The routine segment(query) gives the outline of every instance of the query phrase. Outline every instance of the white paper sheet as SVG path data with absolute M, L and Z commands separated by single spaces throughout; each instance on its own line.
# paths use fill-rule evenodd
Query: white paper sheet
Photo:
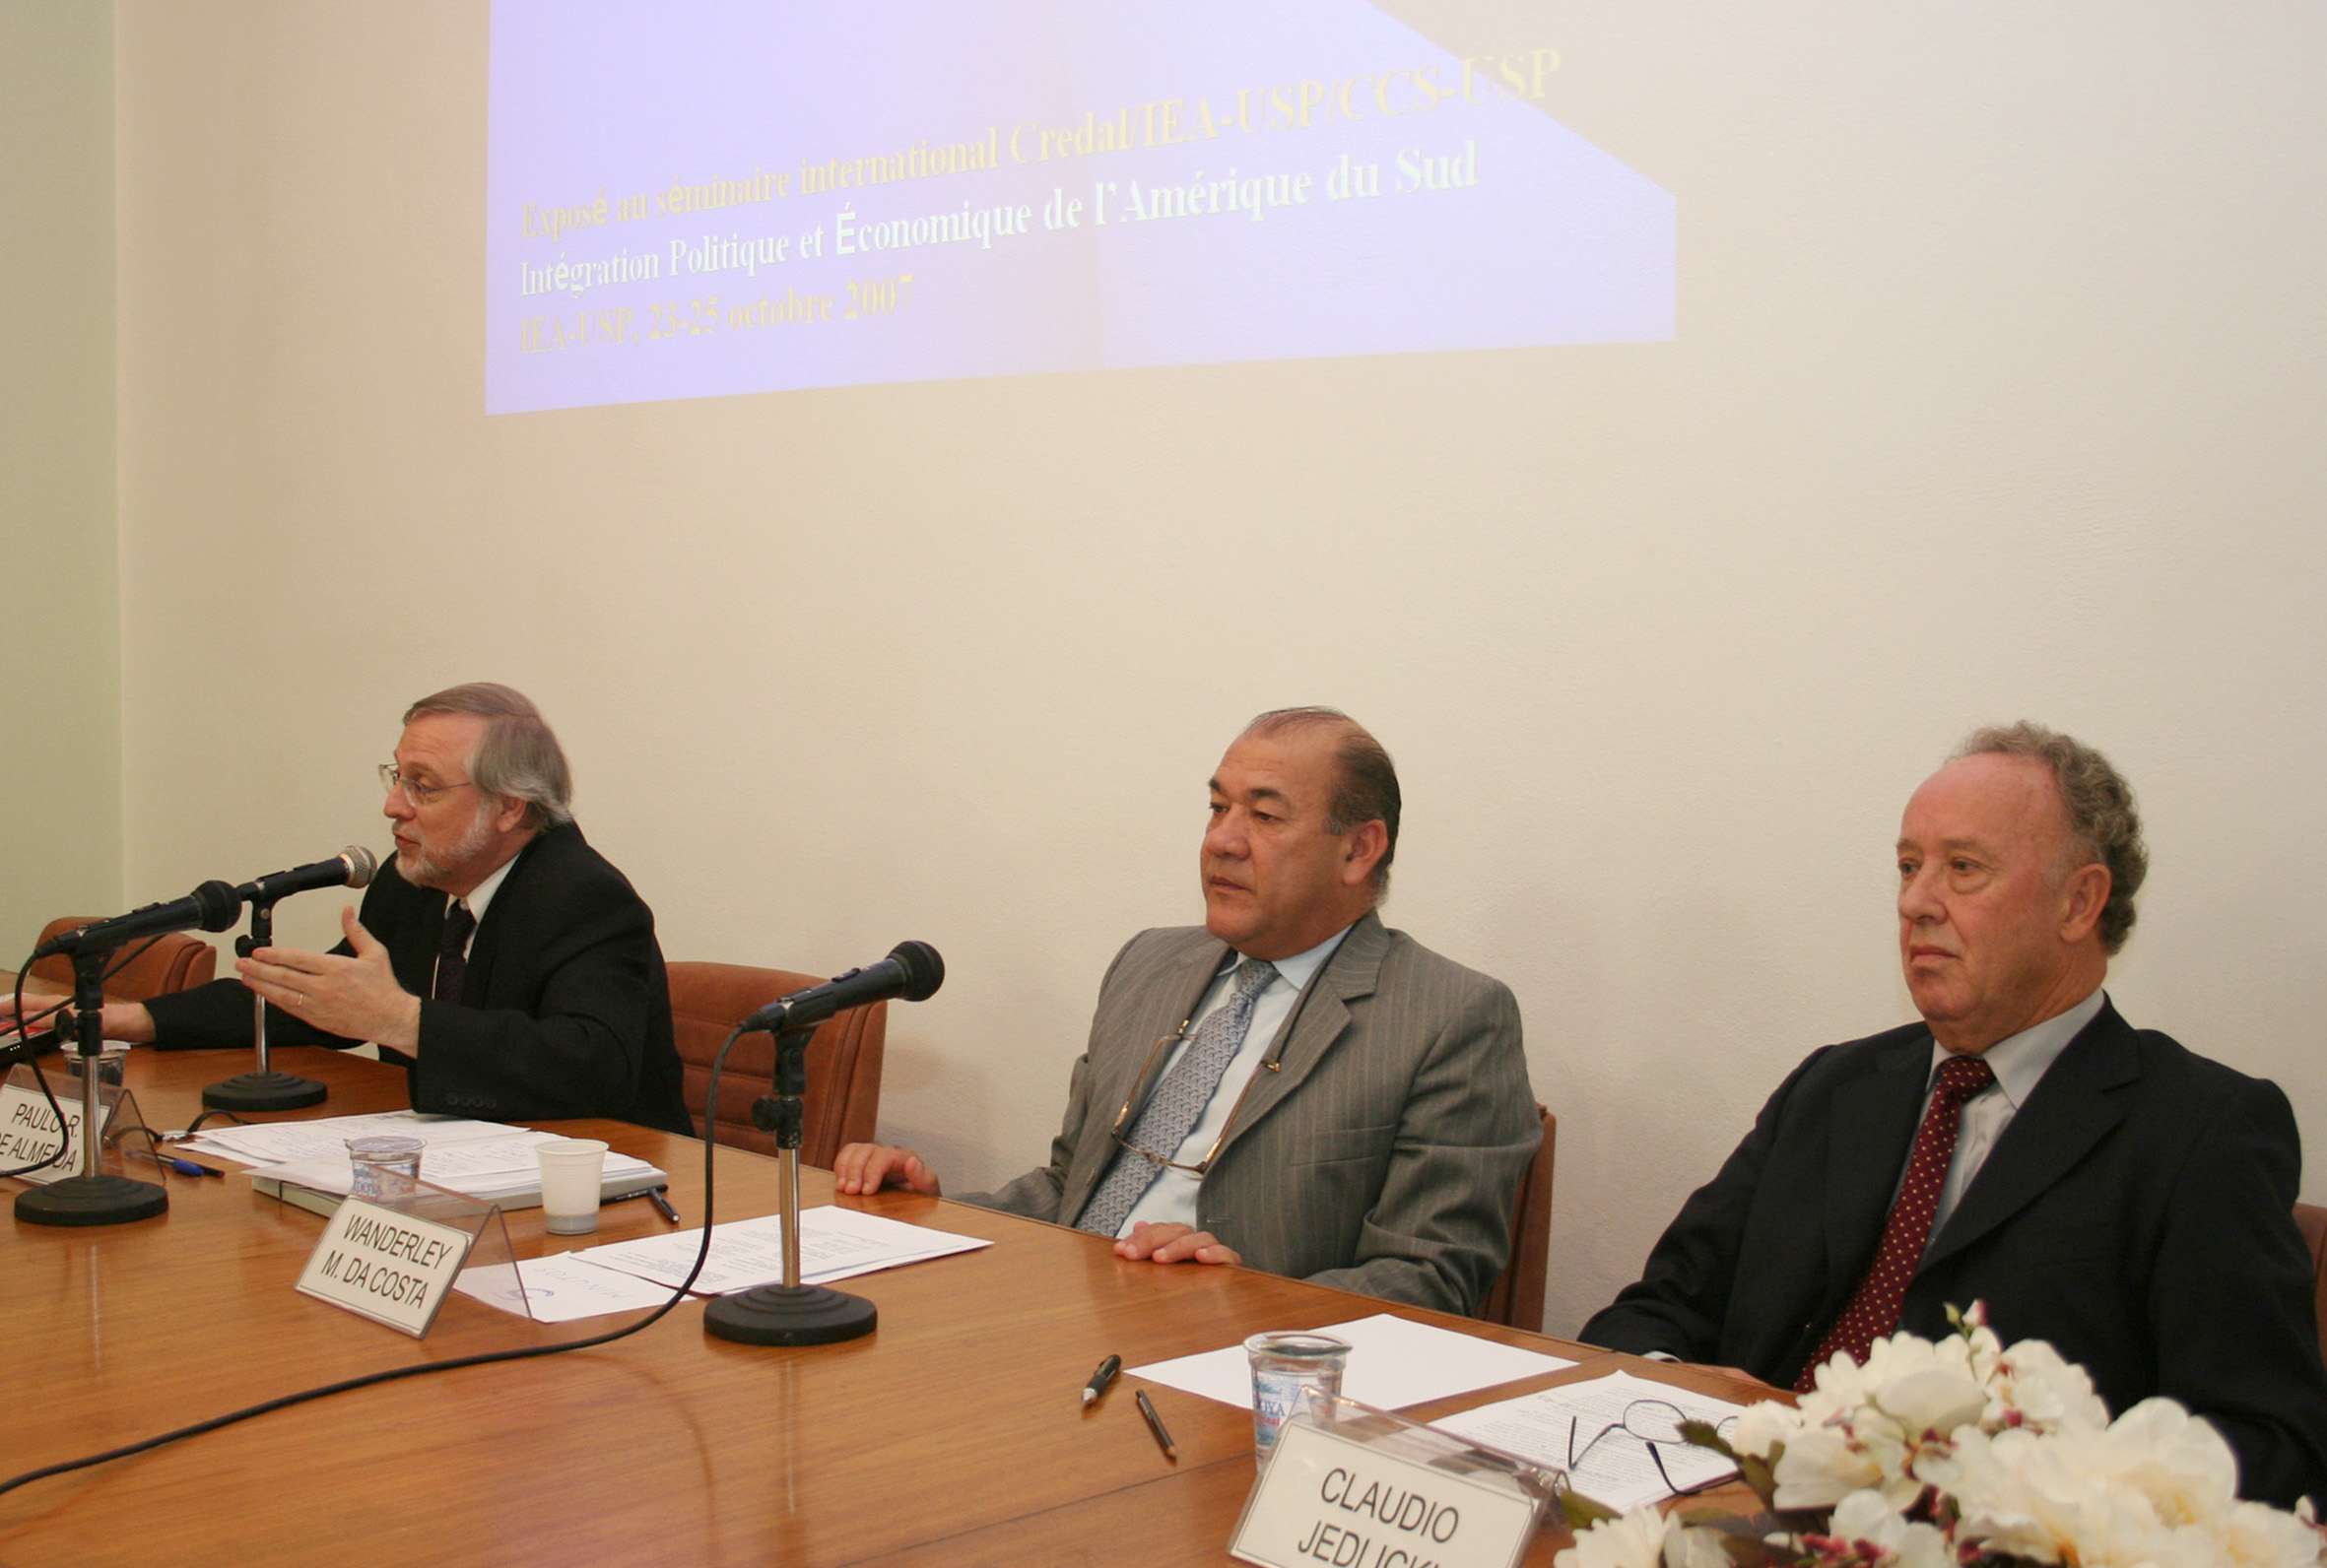
M 1741 1411 L 1742 1406 L 1622 1372 L 1479 1407 L 1432 1423 L 1440 1429 L 1526 1457 L 1547 1466 L 1567 1470 L 1571 1425 L 1575 1446 L 1591 1445 L 1570 1477 L 1576 1491 L 1622 1512 L 1670 1495 L 1643 1441 L 1621 1428 L 1591 1441 L 1609 1425 L 1622 1422 L 1626 1408 L 1638 1399 L 1658 1400 L 1679 1407 L 1686 1415 L 1714 1424 Z M 1736 1473 L 1734 1466 L 1714 1452 L 1678 1442 L 1657 1445 L 1667 1471 L 1678 1488 L 1690 1491 Z
M 1348 1340 L 1353 1346 L 1344 1374 L 1344 1397 L 1381 1408 L 1398 1409 L 1462 1393 L 1569 1367 L 1573 1361 L 1380 1313 L 1361 1320 L 1324 1326 L 1313 1331 Z M 1247 1353 L 1239 1344 L 1126 1370 L 1134 1375 L 1233 1405 L 1251 1407 L 1251 1383 Z
M 802 1281 L 823 1283 L 923 1260 L 985 1247 L 992 1243 L 827 1205 L 802 1211 Z M 782 1216 L 769 1215 L 714 1226 L 710 1256 L 693 1289 L 698 1294 L 721 1294 L 782 1280 Z M 674 1287 L 686 1277 L 702 1243 L 699 1229 L 589 1248 L 574 1256 Z
M 655 1307 L 670 1299 L 672 1288 L 565 1254 L 468 1269 L 454 1282 L 459 1292 L 521 1317 L 518 1278 L 511 1267 L 520 1272 L 534 1320 L 546 1323 L 563 1323 L 605 1314 Z

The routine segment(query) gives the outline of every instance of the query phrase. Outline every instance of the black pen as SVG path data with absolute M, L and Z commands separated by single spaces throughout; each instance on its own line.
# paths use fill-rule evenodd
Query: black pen
M 1121 1367 L 1120 1355 L 1109 1354 L 1101 1361 L 1082 1392 L 1082 1405 L 1087 1407 L 1097 1401 L 1111 1384 Z
M 666 1190 L 662 1185 L 634 1190 L 603 1198 L 601 1206 L 642 1198 L 647 1199 L 668 1221 L 675 1224 L 680 1222 L 678 1213 L 665 1197 Z
M 1155 1438 L 1166 1459 L 1176 1463 L 1176 1449 L 1159 1414 L 1144 1390 L 1135 1390 L 1135 1400 Z

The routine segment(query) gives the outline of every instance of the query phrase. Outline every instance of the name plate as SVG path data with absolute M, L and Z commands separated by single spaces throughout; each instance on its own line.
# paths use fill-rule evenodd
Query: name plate
M 1533 1535 L 1541 1505 L 1507 1486 L 1491 1484 L 1300 1421 L 1291 1421 L 1282 1429 L 1277 1448 L 1256 1486 L 1229 1548 L 1236 1559 L 1275 1568 L 1507 1568 L 1517 1563 Z
M 82 1155 L 80 1138 L 84 1110 L 79 1082 L 57 1092 L 56 1101 L 65 1118 L 60 1129 L 57 1113 L 37 1087 L 12 1080 L 0 1087 L 0 1170 L 18 1173 L 18 1180 L 43 1185 L 80 1174 Z M 100 1124 L 110 1124 L 117 1089 L 100 1101 Z M 61 1145 L 64 1154 L 38 1170 L 19 1170 L 56 1154 Z
M 424 1336 L 446 1298 L 475 1238 L 472 1232 L 351 1198 L 337 1208 L 298 1282 L 298 1290 L 417 1338 Z

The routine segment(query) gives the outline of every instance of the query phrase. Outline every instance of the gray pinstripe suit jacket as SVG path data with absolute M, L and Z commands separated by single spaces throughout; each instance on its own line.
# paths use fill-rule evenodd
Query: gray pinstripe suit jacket
M 1473 1311 L 1504 1266 L 1515 1192 L 1540 1139 L 1514 998 L 1503 984 L 1438 956 L 1369 913 L 1351 930 L 1274 1043 L 1281 1069 L 1261 1069 L 1198 1193 L 1200 1223 L 1256 1269 L 1453 1312 Z M 1200 927 L 1148 930 L 1125 945 L 1104 978 L 1087 1050 L 1074 1068 L 1069 1105 L 1048 1165 L 970 1201 L 1046 1221 L 1072 1222 L 1115 1153 L 1109 1129 L 1152 1046 L 1187 1018 L 1226 955 L 1226 946 Z

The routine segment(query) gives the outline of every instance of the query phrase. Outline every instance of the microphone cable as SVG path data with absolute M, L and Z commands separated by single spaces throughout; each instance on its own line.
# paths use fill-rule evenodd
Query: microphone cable
M 14 990 L 16 1040 L 0 1049 L 0 1064 L 12 1057 L 20 1058 L 23 1065 L 30 1066 L 60 1131 L 66 1126 L 65 1115 L 37 1059 L 38 1050 L 26 1026 L 54 1016 L 70 1007 L 70 997 L 64 998 L 26 1020 L 24 1013 L 25 983 L 31 960 L 17 971 Z M 0 1177 L 19 1178 L 56 1164 L 65 1154 L 68 1141 L 61 1139 L 57 1149 L 44 1158 L 12 1170 L 0 1171 Z M 101 979 L 111 979 L 161 940 L 162 933 L 143 940 L 105 970 Z M 65 1041 L 60 1031 L 52 1029 L 49 1036 L 63 1049 Z M 83 1061 L 85 1071 L 96 1071 L 96 1063 Z
M 286 1395 L 106 1451 L 26 1471 L 0 1482 L 0 1496 L 35 1481 L 144 1453 L 294 1405 L 395 1381 L 478 1366 L 538 1358 L 606 1345 L 633 1335 L 658 1322 L 683 1301 L 707 1262 L 713 1226 L 713 1180 L 716 1140 L 705 1138 L 702 1239 L 695 1263 L 671 1298 L 634 1323 L 607 1333 L 573 1340 L 519 1347 L 387 1369 Z M 745 1031 L 740 1026 L 731 1032 L 713 1060 L 706 1090 L 705 1130 L 715 1130 L 719 1079 L 729 1051 Z M 520 1288 L 523 1284 L 521 1264 L 517 1267 Z

